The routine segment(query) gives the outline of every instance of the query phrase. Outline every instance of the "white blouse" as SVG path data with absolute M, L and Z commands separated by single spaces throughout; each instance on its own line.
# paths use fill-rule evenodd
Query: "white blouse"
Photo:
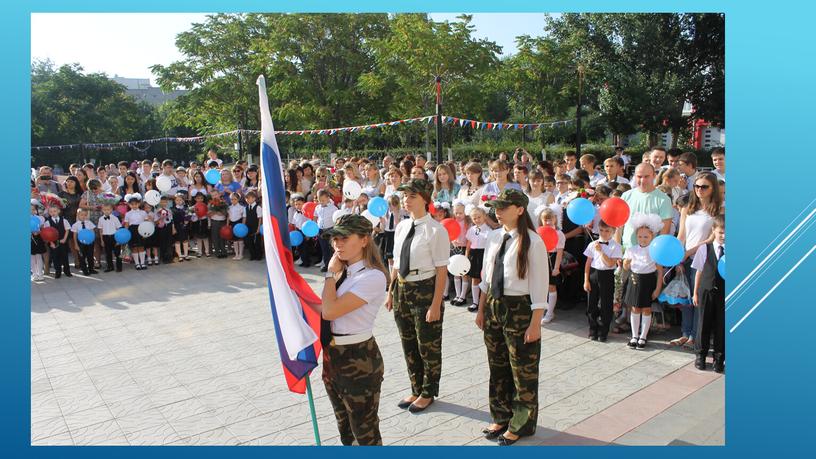
M 630 271 L 637 274 L 648 274 L 656 271 L 656 266 L 649 253 L 649 247 L 633 246 L 626 250 L 623 258 L 631 260 Z
M 504 262 L 504 295 L 511 296 L 531 295 L 531 309 L 546 309 L 547 303 L 549 280 L 549 272 L 546 249 L 540 236 L 532 230 L 528 230 L 531 243 L 528 252 L 528 267 L 525 279 L 519 279 L 516 269 L 516 254 L 521 240 L 516 229 L 510 231 L 511 238 L 506 244 Z M 489 289 L 489 283 L 492 278 L 493 266 L 505 233 L 504 229 L 500 228 L 491 232 L 488 238 L 483 265 L 483 272 L 482 281 L 479 286 L 482 291 L 487 293 Z
M 450 253 L 450 242 L 447 231 L 440 223 L 432 219 L 429 213 L 418 219 L 406 219 L 397 224 L 395 231 L 393 252 L 394 256 L 394 269 L 398 270 L 400 265 L 401 249 L 409 231 L 415 222 L 417 226 L 411 244 L 409 268 L 413 271 L 405 280 L 412 281 L 424 280 L 435 275 L 435 268 L 448 265 Z
M 692 249 L 707 239 L 711 234 L 713 223 L 713 217 L 704 210 L 700 209 L 694 213 L 686 215 L 685 222 L 685 237 L 686 241 L 685 246 L 686 250 Z
M 331 321 L 331 328 L 333 333 L 342 334 L 359 334 L 372 332 L 377 313 L 386 300 L 386 278 L 384 273 L 379 270 L 365 267 L 363 259 L 349 266 L 346 271 L 348 276 L 337 290 L 337 298 L 349 292 L 367 302 L 364 305 L 336 319 Z

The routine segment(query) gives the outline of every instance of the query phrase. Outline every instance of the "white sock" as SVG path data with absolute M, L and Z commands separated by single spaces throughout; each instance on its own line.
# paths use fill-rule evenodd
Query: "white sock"
M 137 266 L 141 266 L 142 264 L 142 257 L 144 252 L 134 252 L 133 254 L 133 258 L 136 265 Z
M 479 304 L 480 296 L 480 289 L 478 285 L 479 284 L 471 284 L 472 300 L 473 304 Z
M 443 296 L 447 296 L 449 292 L 449 279 L 446 275 L 446 278 L 444 292 Z
M 639 339 L 646 340 L 647 338 L 651 322 L 651 315 L 646 315 L 644 314 L 642 318 L 642 325 L 640 334 Z
M 33 254 L 35 255 L 31 255 L 31 270 L 33 275 L 40 278 L 43 274 L 43 260 L 42 255 L 38 254 Z
M 641 315 L 643 314 L 631 312 L 630 315 L 630 322 L 632 331 L 632 338 L 638 338 L 638 332 L 640 327 L 641 321 Z
M 554 315 L 554 311 L 556 306 L 557 298 L 557 291 L 553 291 L 555 292 L 548 292 L 548 308 L 546 314 L 550 316 Z
M 454 276 L 454 285 L 456 296 L 456 298 L 461 298 L 463 295 L 462 286 L 463 280 L 461 276 Z

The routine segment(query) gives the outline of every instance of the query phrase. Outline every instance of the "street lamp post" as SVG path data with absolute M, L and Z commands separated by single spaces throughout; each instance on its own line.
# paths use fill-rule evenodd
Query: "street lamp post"
M 578 76 L 578 93 L 576 111 L 576 154 L 579 158 L 581 155 L 581 114 L 582 100 L 582 88 L 584 72 L 584 68 L 582 64 L 579 64 L 577 68 Z
M 442 109 L 441 86 L 441 76 L 436 76 L 435 80 L 436 82 L 436 154 L 436 161 L 437 165 L 442 164 Z

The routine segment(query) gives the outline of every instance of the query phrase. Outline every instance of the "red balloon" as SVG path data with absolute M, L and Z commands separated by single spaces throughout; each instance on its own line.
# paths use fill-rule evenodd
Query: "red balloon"
M 436 211 L 436 209 L 433 203 L 434 202 L 430 202 L 428 207 L 428 211 L 432 216 L 435 215 Z
M 207 210 L 207 205 L 202 202 L 200 202 L 195 204 L 194 208 L 196 215 L 200 218 L 204 218 L 207 214 L 208 208 Z
M 543 242 L 544 242 L 548 252 L 554 250 L 557 245 L 558 241 L 558 235 L 556 230 L 548 226 L 542 226 L 537 229 L 537 233 L 542 237 Z
M 613 227 L 619 227 L 624 225 L 628 221 L 630 214 L 630 209 L 626 201 L 618 197 L 610 197 L 601 204 L 599 211 L 602 220 Z
M 120 203 L 116 208 L 117 212 L 121 215 L 119 216 L 123 216 L 127 213 L 128 209 L 128 206 L 124 203 Z
M 53 242 L 57 241 L 59 237 L 57 229 L 52 227 L 43 227 L 40 231 L 40 235 L 42 239 L 46 242 Z
M 441 220 L 441 222 L 448 232 L 449 238 L 452 241 L 458 238 L 461 232 L 461 228 L 458 222 L 453 218 L 449 218 Z
M 222 239 L 227 240 L 232 240 L 233 238 L 233 234 L 232 227 L 228 225 L 224 225 L 219 231 L 219 234 Z
M 303 205 L 302 208 L 302 212 L 307 218 L 312 219 L 314 218 L 314 213 L 317 206 L 317 203 L 313 202 L 308 202 Z

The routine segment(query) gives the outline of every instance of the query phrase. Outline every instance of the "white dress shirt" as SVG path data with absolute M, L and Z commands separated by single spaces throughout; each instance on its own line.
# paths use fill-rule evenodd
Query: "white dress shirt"
M 697 271 L 703 270 L 707 259 L 708 253 L 707 244 L 705 244 L 700 246 L 697 250 L 693 259 L 691 267 Z M 721 245 L 716 241 L 712 243 L 714 250 L 714 255 L 719 262 L 719 249 Z
M 649 248 L 638 245 L 628 248 L 622 258 L 631 260 L 630 271 L 637 274 L 648 274 L 656 271 L 656 266 L 654 261 L 649 254 Z
M 89 220 L 81 221 L 77 220 L 71 227 L 71 231 L 77 234 L 80 230 L 85 229 L 93 230 L 97 227 Z M 83 229 L 83 222 L 85 226 Z
M 622 176 L 617 176 L 614 181 L 615 183 L 620 184 L 630 184 L 629 180 Z M 607 185 L 611 182 L 607 176 L 604 176 L 596 182 L 596 185 Z
M 359 334 L 372 332 L 377 313 L 386 300 L 386 277 L 381 270 L 366 267 L 363 259 L 347 267 L 347 277 L 337 290 L 338 298 L 349 292 L 367 302 L 366 304 L 331 321 L 332 332 L 338 334 Z
M 472 225 L 468 230 L 466 234 L 466 240 L 470 242 L 470 249 L 484 249 L 487 243 L 488 237 L 492 231 L 488 225 L 483 223 L 482 225 Z
M 320 229 L 326 229 L 331 228 L 335 225 L 333 218 L 334 212 L 338 211 L 338 208 L 331 202 L 325 205 L 319 204 L 318 205 L 315 210 L 315 215 L 317 218 L 317 223 Z
M 238 204 L 228 206 L 228 215 L 231 222 L 242 220 L 246 217 L 246 209 L 242 204 Z
M 546 248 L 540 236 L 532 230 L 527 230 L 530 238 L 530 245 L 528 251 L 528 267 L 525 279 L 519 279 L 516 267 L 516 256 L 520 239 L 517 229 L 515 229 L 509 232 L 511 238 L 506 242 L 504 261 L 504 280 L 503 293 L 507 296 L 517 296 L 530 295 L 531 301 L 531 309 L 547 309 L 547 304 L 549 281 L 549 272 Z M 502 227 L 491 232 L 488 238 L 484 256 L 482 281 L 479 286 L 483 292 L 488 292 L 490 280 L 492 279 L 493 267 L 505 233 Z
M 604 241 L 599 240 L 590 243 L 584 251 L 584 256 L 592 259 L 590 267 L 599 270 L 615 270 L 616 264 L 606 265 L 602 257 L 595 250 L 596 243 L 601 242 L 608 242 L 608 244 L 601 244 L 600 246 L 603 254 L 612 259 L 620 259 L 622 256 L 622 252 L 621 245 L 614 240 Z
M 109 216 L 101 215 L 98 221 L 98 227 L 100 228 L 102 235 L 113 235 L 118 229 L 122 227 L 121 223 L 117 217 L 112 215 Z
M 141 209 L 134 210 L 130 210 L 126 213 L 124 218 L 124 222 L 126 226 L 134 225 L 138 225 L 142 223 L 147 220 L 147 212 Z
M 438 222 L 430 217 L 430 213 L 416 220 L 410 218 L 401 221 L 396 227 L 393 251 L 394 257 L 394 269 L 399 270 L 402 246 L 412 225 L 416 223 L 415 233 L 411 243 L 409 268 L 413 272 L 405 279 L 410 282 L 428 279 L 434 275 L 436 267 L 443 267 L 448 265 L 450 254 L 450 240 L 446 229 Z

